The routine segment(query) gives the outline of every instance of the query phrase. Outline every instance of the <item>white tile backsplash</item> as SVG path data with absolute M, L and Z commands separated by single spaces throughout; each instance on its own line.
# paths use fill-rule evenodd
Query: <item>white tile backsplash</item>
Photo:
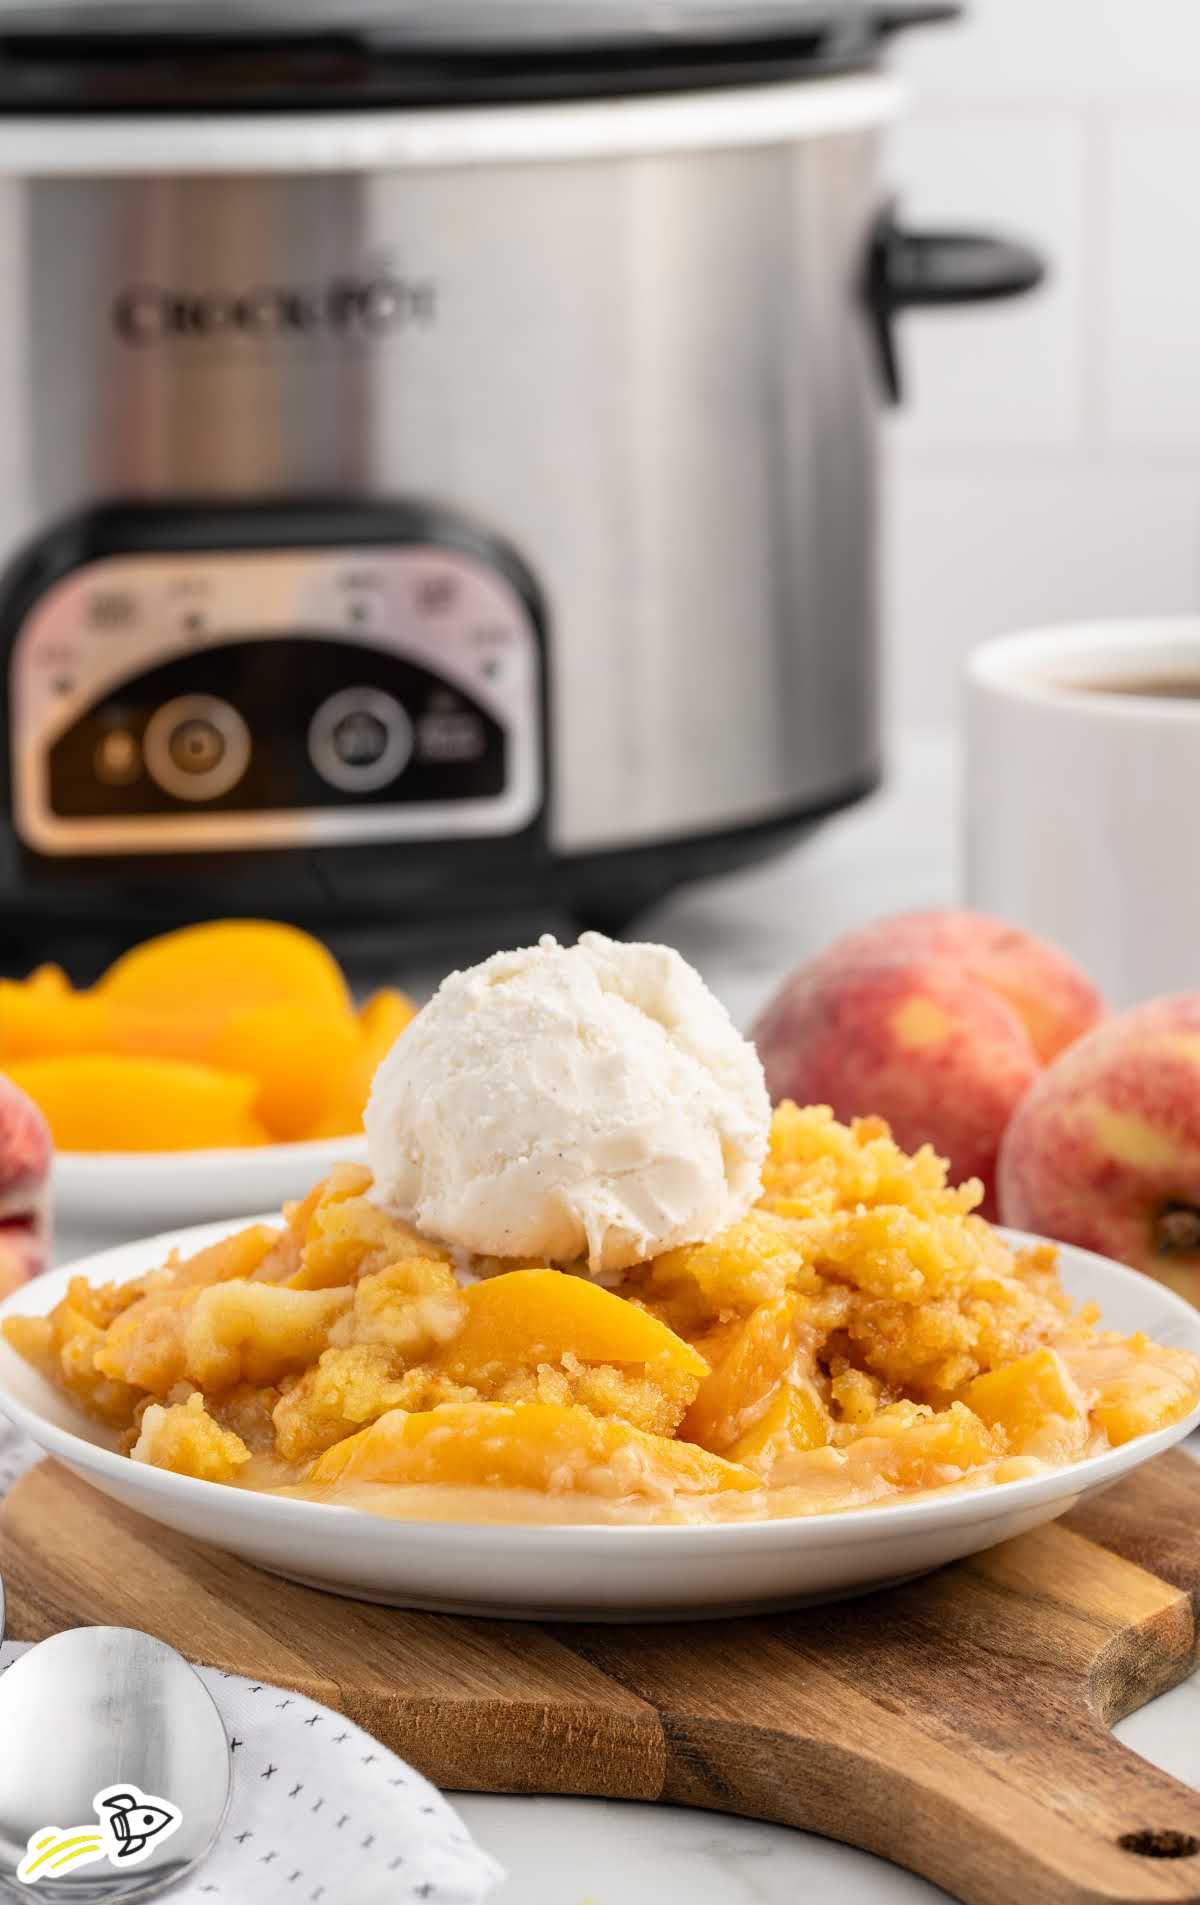
M 885 562 L 893 711 L 907 722 L 950 719 L 957 711 L 962 658 L 975 641 L 1004 630 L 1054 620 L 1200 609 L 1200 0 L 975 0 L 964 23 L 910 33 L 897 41 L 894 64 L 910 85 L 909 116 L 895 132 L 889 167 L 909 223 L 1004 228 L 1043 247 L 1053 273 L 1047 289 L 1022 304 L 909 317 L 901 341 L 910 401 L 887 427 L 888 501 Z
M 1161 121 L 1121 119 L 1111 127 L 1105 150 L 1104 185 L 1109 221 L 1101 304 L 1106 402 L 1105 425 L 1113 445 L 1169 446 L 1191 450 L 1200 443 L 1200 138 L 1200 76 L 1197 109 L 1190 119 Z
M 968 0 L 965 16 L 959 23 L 914 31 L 900 49 L 900 64 L 925 94 L 975 100 L 1046 102 L 1124 102 L 1138 98 L 1193 98 L 1200 59 L 1200 7 L 1195 0 Z
M 896 725 L 908 727 L 952 721 L 959 713 L 963 659 L 974 643 L 991 635 L 1059 621 L 1188 612 L 1198 607 L 1196 581 L 1200 565 L 1200 483 L 1186 474 L 1150 470 L 1078 469 L 1066 464 L 937 469 L 898 455 L 893 460 L 885 510 L 885 585 L 894 624 L 889 702 Z
M 1103 0 L 976 0 L 961 21 L 913 30 L 897 45 L 898 63 L 922 93 L 958 100 L 1002 99 L 1030 100 L 1074 90 L 1078 86 L 1079 62 L 1089 23 Z M 1142 5 L 1145 0 L 1131 0 L 1131 5 Z

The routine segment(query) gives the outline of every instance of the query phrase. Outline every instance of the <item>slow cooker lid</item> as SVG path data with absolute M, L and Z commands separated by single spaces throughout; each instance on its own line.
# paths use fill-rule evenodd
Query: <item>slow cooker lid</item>
M 256 38 L 294 38 L 314 34 L 356 32 L 412 46 L 482 48 L 652 43 L 690 38 L 765 37 L 858 26 L 876 34 L 913 22 L 955 13 L 959 7 L 915 0 L 717 0 L 0 0 L 0 23 L 7 29 L 38 34 Z
M 861 70 L 875 64 L 882 42 L 901 28 L 956 17 L 960 0 L 0 0 L 0 111 L 253 110 L 355 105 L 422 105 L 609 95 Z

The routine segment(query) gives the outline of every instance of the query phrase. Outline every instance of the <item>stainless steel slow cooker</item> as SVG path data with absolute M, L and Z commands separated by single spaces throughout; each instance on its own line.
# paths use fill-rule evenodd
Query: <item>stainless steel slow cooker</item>
M 899 227 L 878 172 L 879 136 L 901 102 L 880 58 L 892 31 L 955 9 L 869 0 L 463 0 L 158 6 L 0 2 L 0 548 L 0 744 L 10 801 L 0 837 L 0 929 L 7 938 L 100 919 L 125 933 L 211 911 L 268 911 L 317 922 L 400 921 L 555 906 L 615 928 L 671 883 L 758 855 L 871 789 L 877 776 L 876 418 L 899 382 L 892 325 L 903 307 L 1011 295 L 1036 283 L 1040 265 L 1023 247 L 965 234 L 914 234 Z

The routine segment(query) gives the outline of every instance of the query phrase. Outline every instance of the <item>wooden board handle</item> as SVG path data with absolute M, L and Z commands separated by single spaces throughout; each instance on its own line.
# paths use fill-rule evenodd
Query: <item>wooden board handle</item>
M 555 1628 L 556 1637 L 659 1711 L 669 1751 L 662 1798 L 766 1819 L 844 1840 L 907 1866 L 972 1905 L 1127 1905 L 1140 1900 L 1200 1905 L 1200 1796 L 1118 1744 L 1110 1732 L 1113 1722 L 1188 1676 L 1196 1657 L 1196 1625 L 1191 1596 L 1061 1526 L 1036 1532 L 928 1580 L 859 1603 L 764 1620 L 671 1629 Z
M 1200 1798 L 1124 1749 L 1099 1727 L 1079 1726 L 1069 1750 L 1063 1750 L 1063 1712 L 1030 1715 L 1030 1726 L 1046 1726 L 1046 1785 L 1037 1796 L 1030 1794 L 1028 1739 L 1012 1752 L 1012 1769 L 996 1765 L 1013 1743 L 998 1736 L 984 1709 L 976 1737 L 940 1738 L 935 1726 L 917 1746 L 909 1713 L 899 1725 L 872 1701 L 848 1699 L 844 1686 L 813 1675 L 804 1696 L 821 1707 L 815 1730 L 810 1733 L 782 1697 L 774 1714 L 756 1713 L 754 1728 L 672 1709 L 664 1715 L 671 1759 L 662 1798 L 752 1816 L 838 1838 L 908 1867 L 972 1905 L 1132 1905 L 1132 1901 L 1200 1901 Z M 1169 1849 L 1192 1855 L 1173 1860 L 1145 1855 Z M 986 1757 L 978 1750 L 988 1733 Z

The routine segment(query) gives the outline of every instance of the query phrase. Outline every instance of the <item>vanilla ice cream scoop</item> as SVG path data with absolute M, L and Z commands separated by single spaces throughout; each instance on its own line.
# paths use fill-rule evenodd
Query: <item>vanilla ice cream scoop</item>
M 497 955 L 473 969 L 452 974 L 400 1038 L 377 1072 L 364 1119 L 377 1201 L 431 1236 L 471 1253 L 570 1263 L 586 1257 L 592 1276 L 613 1281 L 626 1267 L 683 1243 L 708 1239 L 743 1216 L 758 1196 L 771 1112 L 760 1061 L 695 971 L 674 950 L 650 944 L 620 944 L 590 932 L 568 950 L 546 935 L 536 947 Z

